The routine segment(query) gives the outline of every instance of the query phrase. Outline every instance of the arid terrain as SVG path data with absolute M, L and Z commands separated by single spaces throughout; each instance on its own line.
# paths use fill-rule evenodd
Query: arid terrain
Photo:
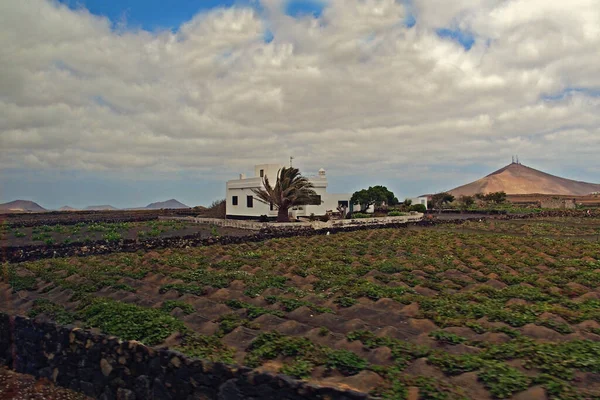
M 297 237 L 236 245 L 174 249 L 73 258 L 56 258 L 3 266 L 0 284 L 0 310 L 89 327 L 127 339 L 135 339 L 153 346 L 167 346 L 193 356 L 245 365 L 262 370 L 279 372 L 324 385 L 370 392 L 374 397 L 438 399 L 545 398 L 580 399 L 600 397 L 600 281 L 600 219 L 568 217 L 502 221 L 490 220 L 429 228 L 368 230 L 324 236 Z

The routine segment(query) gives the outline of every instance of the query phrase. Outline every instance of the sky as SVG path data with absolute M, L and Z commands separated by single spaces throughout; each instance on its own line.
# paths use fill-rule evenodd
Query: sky
M 255 163 L 287 163 L 291 155 L 301 172 L 313 176 L 321 166 L 327 170 L 330 192 L 351 192 L 373 185 L 387 185 L 400 199 L 453 188 L 493 172 L 509 163 L 516 153 L 523 164 L 554 174 L 583 181 L 600 182 L 600 0 L 572 0 L 568 4 L 541 0 L 209 0 L 0 0 L 0 203 L 18 199 L 32 200 L 47 208 L 109 204 L 118 207 L 133 207 L 174 198 L 194 207 L 224 197 L 225 181 L 252 171 Z

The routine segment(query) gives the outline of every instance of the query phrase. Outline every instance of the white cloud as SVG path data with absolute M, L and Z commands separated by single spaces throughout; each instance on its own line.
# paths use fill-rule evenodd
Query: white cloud
M 397 169 L 434 167 L 469 162 L 496 165 L 507 161 L 512 153 L 548 165 L 561 153 L 560 163 L 576 167 L 596 162 L 600 147 L 600 99 L 582 91 L 548 100 L 569 88 L 600 91 L 600 1 L 574 0 L 566 6 L 543 0 L 413 1 L 417 24 L 409 30 L 403 24 L 407 11 L 402 2 L 391 0 L 330 0 L 320 18 L 293 18 L 284 14 L 281 0 L 263 1 L 264 14 L 249 8 L 221 9 L 198 15 L 174 33 L 123 29 L 113 30 L 110 21 L 81 10 L 75 11 L 50 0 L 0 1 L 0 168 L 126 171 L 224 170 L 234 172 L 263 161 L 284 161 L 293 154 L 305 165 L 350 174 L 380 172 L 392 176 Z M 459 43 L 436 36 L 438 28 L 461 29 L 472 34 L 476 41 L 468 52 Z M 265 29 L 272 30 L 275 40 L 265 44 Z

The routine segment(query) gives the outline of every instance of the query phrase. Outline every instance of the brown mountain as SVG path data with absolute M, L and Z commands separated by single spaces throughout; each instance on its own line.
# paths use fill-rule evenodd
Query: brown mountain
M 47 210 L 42 207 L 38 204 L 32 201 L 22 200 L 16 200 L 6 203 L 0 204 L 0 212 L 43 212 Z
M 170 199 L 170 200 L 159 202 L 152 203 L 145 207 L 147 209 L 172 209 L 191 208 L 175 199 Z
M 474 195 L 478 193 L 486 193 L 502 191 L 508 194 L 542 194 L 579 196 L 588 195 L 593 192 L 600 192 L 600 184 L 587 183 L 554 176 L 518 163 L 512 163 L 507 166 L 483 178 L 471 183 L 456 188 L 448 191 L 455 196 L 468 195 Z

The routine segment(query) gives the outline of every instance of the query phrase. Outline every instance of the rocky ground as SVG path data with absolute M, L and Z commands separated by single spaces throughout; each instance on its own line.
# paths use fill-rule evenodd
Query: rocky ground
M 57 387 L 47 380 L 42 379 L 38 380 L 30 376 L 16 373 L 0 366 L 0 400 L 87 400 L 86 396 L 63 388 Z

